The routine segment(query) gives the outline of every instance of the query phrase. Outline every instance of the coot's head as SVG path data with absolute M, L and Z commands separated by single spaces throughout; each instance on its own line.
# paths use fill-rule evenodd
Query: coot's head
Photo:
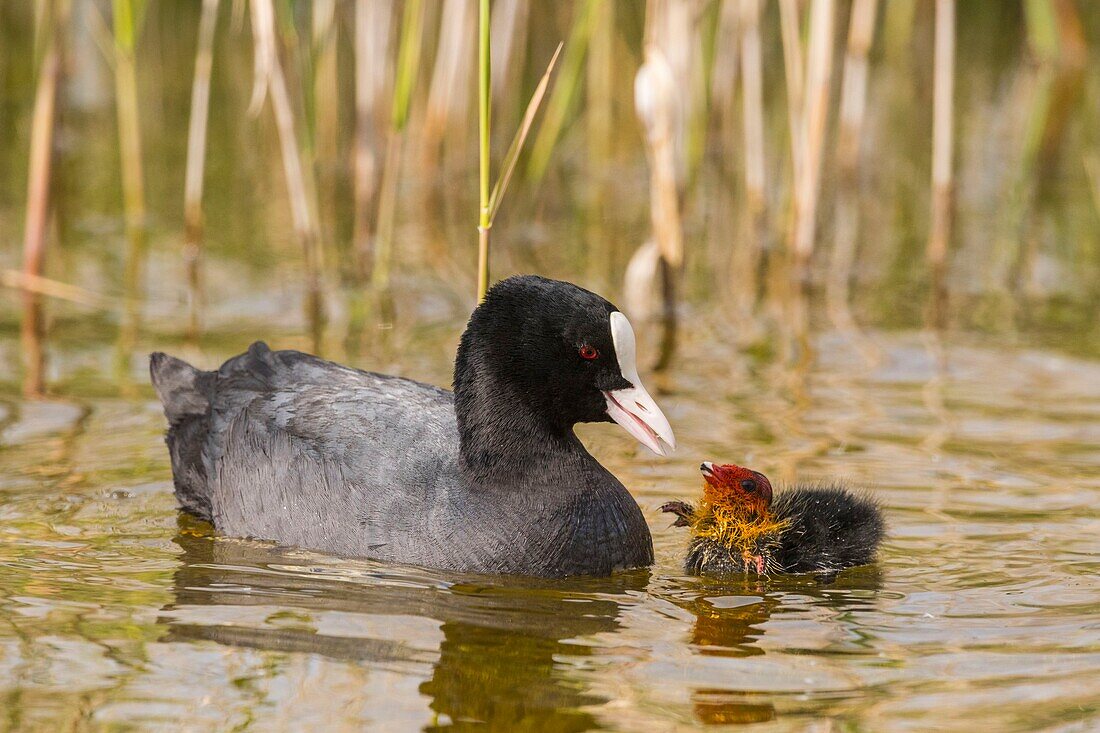
M 666 418 L 642 384 L 637 371 L 635 337 L 629 321 L 613 304 L 593 293 L 569 283 L 532 276 L 516 276 L 497 283 L 473 313 L 459 346 L 454 373 L 456 408 L 464 441 L 470 429 L 491 422 L 498 426 L 506 424 L 517 431 L 536 427 L 565 432 L 580 422 L 615 421 L 649 449 L 662 456 L 675 447 L 675 438 Z M 517 415 L 498 414 L 510 407 L 517 409 Z M 524 419 L 538 421 L 538 425 L 523 425 Z
M 762 514 L 769 508 L 773 495 L 772 487 L 767 477 L 756 471 L 732 464 L 719 465 L 709 462 L 703 462 L 700 469 L 707 484 L 704 488 L 704 497 L 709 503 L 726 506 L 742 506 L 749 507 Z

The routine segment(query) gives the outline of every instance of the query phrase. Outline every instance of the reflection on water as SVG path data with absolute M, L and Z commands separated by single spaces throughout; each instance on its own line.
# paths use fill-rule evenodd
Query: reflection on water
M 207 640 L 226 645 L 277 652 L 315 654 L 374 667 L 425 668 L 430 665 L 430 676 L 417 688 L 437 717 L 432 727 L 446 723 L 486 722 L 501 730 L 527 729 L 584 730 L 597 726 L 592 716 L 581 708 L 606 704 L 608 699 L 585 691 L 583 684 L 555 661 L 562 656 L 584 656 L 587 648 L 573 643 L 574 639 L 617 631 L 620 605 L 647 587 L 649 571 L 638 571 L 599 581 L 579 579 L 553 583 L 515 579 L 441 577 L 368 563 L 335 563 L 324 558 L 297 557 L 259 544 L 215 539 L 193 527 L 198 523 L 183 518 L 176 541 L 183 550 L 180 569 L 174 574 L 173 599 L 159 618 L 171 628 L 165 640 Z M 422 639 L 402 639 L 407 628 L 433 628 L 439 651 L 425 650 Z

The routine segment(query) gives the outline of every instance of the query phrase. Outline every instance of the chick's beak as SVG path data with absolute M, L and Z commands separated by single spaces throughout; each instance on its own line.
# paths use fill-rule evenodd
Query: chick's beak
M 642 384 L 636 368 L 636 345 L 633 330 L 625 315 L 617 311 L 610 314 L 610 325 L 617 358 L 623 378 L 632 386 L 603 392 L 607 405 L 608 416 L 644 445 L 658 455 L 665 456 L 675 449 L 675 437 L 666 417 Z

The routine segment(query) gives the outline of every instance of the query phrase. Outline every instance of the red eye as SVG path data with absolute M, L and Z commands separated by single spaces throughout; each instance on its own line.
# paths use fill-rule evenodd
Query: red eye
M 594 347 L 586 344 L 581 346 L 579 349 L 579 353 L 581 357 L 587 360 L 593 360 L 599 357 L 599 351 Z

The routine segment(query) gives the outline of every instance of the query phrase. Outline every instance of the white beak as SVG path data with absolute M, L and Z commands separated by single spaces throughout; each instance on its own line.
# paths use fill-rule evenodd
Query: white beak
M 627 388 L 603 392 L 606 400 L 608 415 L 641 443 L 658 455 L 665 456 L 675 449 L 675 438 L 668 420 L 641 383 L 636 367 L 636 343 L 633 330 L 625 315 L 617 311 L 610 314 L 610 323 L 612 336 L 617 358 L 623 378 L 633 386 Z

